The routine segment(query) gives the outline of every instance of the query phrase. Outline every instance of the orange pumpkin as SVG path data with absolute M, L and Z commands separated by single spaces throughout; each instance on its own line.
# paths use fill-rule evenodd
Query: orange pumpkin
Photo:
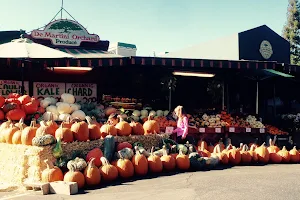
M 31 97 L 28 95 L 22 95 L 24 96 L 20 96 L 18 99 L 22 105 L 24 105 L 30 102 L 31 102 Z
M 30 126 L 25 128 L 22 132 L 21 139 L 22 144 L 27 145 L 32 145 L 32 139 L 35 137 L 37 129 L 36 125 L 36 121 L 35 120 L 31 121 L 31 122 Z
M 53 163 L 47 159 L 47 160 L 43 161 L 46 163 L 47 167 L 47 168 L 42 171 L 42 182 L 48 182 L 63 181 L 64 177 L 63 173 L 60 168 L 57 167 L 53 165 Z
M 205 141 L 201 141 L 200 146 L 198 146 L 198 154 L 203 157 L 210 157 L 211 153 L 210 152 L 206 150 L 205 146 L 206 142 Z
M 132 128 L 132 134 L 135 135 L 143 135 L 144 133 L 143 125 L 138 122 L 132 121 L 130 124 L 130 125 Z
M 214 146 L 211 144 L 209 145 L 207 150 L 211 153 L 213 153 L 214 149 Z
M 93 150 L 89 151 L 86 157 L 86 161 L 88 162 L 93 158 L 95 158 L 94 164 L 98 167 L 100 167 L 102 164 L 100 158 L 103 157 L 103 153 L 100 148 L 94 148 Z
M 75 141 L 76 140 L 81 142 L 85 142 L 89 140 L 89 131 L 88 124 L 86 122 L 82 121 L 78 122 L 76 122 L 72 125 L 71 130 L 73 133 Z
M 0 95 L 0 107 L 2 107 L 5 103 L 5 97 L 4 97 Z
M 46 126 L 50 127 L 49 128 L 48 132 L 50 132 L 48 133 L 54 136 L 55 135 L 55 131 L 59 128 L 57 124 L 53 119 L 53 115 L 54 114 L 50 113 L 50 120 L 49 120 L 45 122 Z
M 259 162 L 264 163 L 268 163 L 269 159 L 269 150 L 268 152 L 266 145 L 265 147 L 265 143 L 263 143 L 263 144 L 255 149 L 256 155 L 257 153 L 258 161 Z
M 176 165 L 178 169 L 186 171 L 187 170 L 190 168 L 190 164 L 189 157 L 187 155 L 183 154 L 181 150 L 180 149 L 179 153 L 176 158 Z
M 149 114 L 148 120 L 144 122 L 143 126 L 144 132 L 144 134 L 158 134 L 160 130 L 160 127 L 158 122 L 154 120 L 152 120 L 150 115 Z
M 234 146 L 233 148 L 227 151 L 227 155 L 229 160 L 229 163 L 233 164 L 231 165 L 236 165 L 240 164 L 241 160 L 241 155 L 240 151 L 238 151 Z
M 4 111 L 3 113 L 2 109 L 0 109 L 0 120 L 4 120 L 5 116 Z
M 153 154 L 154 148 L 155 147 L 152 147 L 150 156 L 148 157 L 148 161 L 149 171 L 154 173 L 158 173 L 162 172 L 163 168 L 163 165 L 161 160 L 160 157 Z
M 269 161 L 272 163 L 278 164 L 282 162 L 282 158 L 278 153 L 272 152 L 273 153 L 269 153 Z
M 85 184 L 85 179 L 84 175 L 80 171 L 76 171 L 76 166 L 73 166 L 76 164 L 72 164 L 68 167 L 70 167 L 68 172 L 64 175 L 64 181 L 67 182 L 77 182 L 78 188 L 79 189 L 83 188 Z
M 217 144 L 214 149 L 214 151 L 211 156 L 217 156 L 219 158 L 220 162 L 226 165 L 227 163 L 228 165 L 229 160 L 228 156 L 225 152 L 221 151 L 221 149 L 220 144 Z M 208 156 L 203 156 L 206 157 L 210 157 Z
M 22 144 L 21 140 L 21 136 L 22 134 L 23 128 L 20 128 L 19 130 L 15 132 L 12 138 L 12 144 Z
M 117 129 L 113 126 L 108 124 L 104 124 L 100 129 L 101 134 L 102 138 L 104 138 L 108 135 L 116 136 L 117 134 Z
M 5 129 L 5 132 L 2 134 L 4 134 L 5 142 L 9 144 L 12 144 L 12 138 L 15 133 L 16 132 L 20 129 L 17 127 L 12 124 L 11 124 L 9 128 Z
M 251 163 L 252 159 L 252 156 L 250 154 L 247 149 L 247 145 L 243 145 L 241 152 L 240 150 L 241 157 L 241 161 L 243 164 L 247 164 Z
M 165 170 L 170 171 L 174 170 L 176 166 L 176 161 L 172 156 L 167 154 L 167 151 L 165 145 L 163 148 L 163 156 L 160 157 L 161 161 L 162 161 L 163 167 Z
M 101 161 L 103 165 L 100 168 L 100 172 L 101 176 L 104 181 L 108 182 L 115 181 L 113 180 L 117 179 L 118 175 L 118 169 L 113 165 L 111 165 L 105 157 L 101 157 Z
M 18 121 L 20 122 L 15 123 L 15 126 L 19 128 L 21 128 L 22 126 L 23 129 L 27 127 L 28 126 L 24 123 L 24 119 L 23 118 Z
M 88 123 L 89 135 L 89 139 L 92 140 L 96 140 L 101 138 L 101 134 L 99 125 L 93 123 L 92 119 L 90 118 L 92 117 L 86 116 L 86 119 Z
M 65 123 L 63 121 L 60 126 L 60 128 L 58 128 L 55 132 L 55 138 L 60 138 L 62 142 L 67 142 L 65 143 L 72 142 L 74 141 L 74 137 L 72 131 L 68 128 L 65 127 Z
M 278 152 L 278 156 L 279 154 L 282 158 L 282 162 L 285 163 L 289 163 L 290 161 L 290 157 L 289 150 L 288 152 L 285 146 L 283 146 L 283 148 Z
M 298 163 L 300 161 L 300 157 L 299 153 L 296 148 L 296 146 L 294 146 L 293 149 L 292 148 L 289 152 L 290 156 L 290 161 L 293 163 Z
M 250 148 L 250 150 L 248 151 L 252 158 L 252 159 L 253 162 L 257 162 L 258 160 L 258 159 L 257 155 L 255 151 L 256 146 L 254 143 Z
M 34 102 L 36 101 L 33 101 L 29 102 L 25 104 L 22 105 L 22 107 L 26 114 L 28 115 L 36 113 L 38 110 L 39 103 Z
M 136 149 L 136 153 L 132 158 L 132 163 L 134 167 L 135 174 L 139 176 L 143 176 L 147 174 L 148 172 L 148 163 L 147 159 L 144 155 L 140 154 L 141 153 L 137 150 Z
M 280 149 L 278 147 L 274 145 L 275 141 L 274 140 L 273 142 L 271 138 L 269 141 L 269 147 L 267 148 L 270 154 L 271 153 L 277 153 Z
M 134 174 L 134 167 L 131 161 L 127 159 L 121 159 L 123 158 L 119 159 L 118 159 L 116 164 L 117 166 L 118 171 L 119 175 L 122 178 L 126 178 L 124 179 L 132 177 Z
M 101 175 L 99 170 L 94 164 L 95 158 L 92 158 L 89 163 L 87 167 L 85 168 L 84 173 L 85 181 L 88 186 L 94 186 L 100 184 L 101 180 Z
M 115 127 L 117 130 L 117 135 L 122 136 L 129 136 L 131 134 L 132 130 L 132 129 L 129 123 L 123 120 L 124 119 L 120 117 L 120 122 L 118 122 L 115 126 Z
M 44 121 L 41 121 L 40 123 L 40 127 L 37 128 L 36 135 L 38 137 L 43 136 L 49 134 L 53 136 L 55 136 L 55 131 L 53 134 L 53 130 L 49 125 L 48 127 Z

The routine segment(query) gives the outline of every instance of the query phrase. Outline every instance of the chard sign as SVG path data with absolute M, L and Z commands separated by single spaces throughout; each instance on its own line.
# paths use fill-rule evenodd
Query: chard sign
M 31 32 L 31 36 L 36 39 L 44 39 L 51 40 L 51 41 L 53 45 L 62 46 L 80 46 L 81 42 L 93 42 L 95 43 L 100 41 L 100 39 L 98 35 L 93 34 L 89 34 L 87 31 L 82 25 L 77 22 L 71 20 L 63 19 L 59 19 L 48 24 L 44 29 L 45 30 L 34 30 Z
M 67 83 L 66 86 L 66 93 L 68 93 L 73 94 L 76 99 L 76 101 L 82 101 L 83 103 L 88 102 L 97 102 L 97 84 L 89 83 Z

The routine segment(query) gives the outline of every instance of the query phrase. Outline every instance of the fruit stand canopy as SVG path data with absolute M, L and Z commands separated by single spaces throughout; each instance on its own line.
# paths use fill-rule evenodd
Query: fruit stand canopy
M 62 48 L 54 48 L 57 50 L 70 54 L 75 58 L 82 59 L 89 58 L 87 59 L 102 58 L 121 58 L 124 56 L 109 53 L 101 50 L 81 49 L 83 48 L 78 49 Z

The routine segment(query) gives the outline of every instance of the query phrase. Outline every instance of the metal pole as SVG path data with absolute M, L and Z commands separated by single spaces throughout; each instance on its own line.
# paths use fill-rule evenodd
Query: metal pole
M 223 80 L 222 89 L 222 110 L 226 109 L 225 108 L 225 83 Z
M 230 104 L 229 91 L 229 87 L 227 82 L 226 85 L 226 95 L 227 99 L 226 97 L 227 101 L 227 112 L 230 113 Z
M 276 117 L 276 86 L 274 82 L 273 93 L 273 102 L 274 106 L 273 109 L 274 117 Z
M 25 94 L 24 79 L 24 64 L 22 61 L 21 74 L 22 83 L 21 90 L 21 94 L 24 95 Z
M 172 105 L 171 105 L 172 91 L 172 80 L 170 80 L 169 83 L 168 87 L 169 85 L 169 111 L 171 111 Z
M 259 110 L 258 112 L 259 108 L 259 83 L 257 80 L 256 87 L 256 112 L 257 116 L 258 114 Z
M 63 7 L 63 1 L 65 0 L 62 0 L 61 9 L 61 18 L 62 20 Z

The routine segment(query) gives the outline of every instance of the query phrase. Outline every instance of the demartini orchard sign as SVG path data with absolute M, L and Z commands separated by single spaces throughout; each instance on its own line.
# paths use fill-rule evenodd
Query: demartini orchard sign
M 95 43 L 100 41 L 100 39 L 98 35 L 93 34 L 89 34 L 85 28 L 82 25 L 75 21 L 65 19 L 62 19 L 51 22 L 44 28 L 44 30 L 36 30 L 32 31 L 31 36 L 36 39 L 46 39 L 51 40 L 51 41 L 53 45 L 64 46 L 80 46 L 81 42 L 93 42 Z

